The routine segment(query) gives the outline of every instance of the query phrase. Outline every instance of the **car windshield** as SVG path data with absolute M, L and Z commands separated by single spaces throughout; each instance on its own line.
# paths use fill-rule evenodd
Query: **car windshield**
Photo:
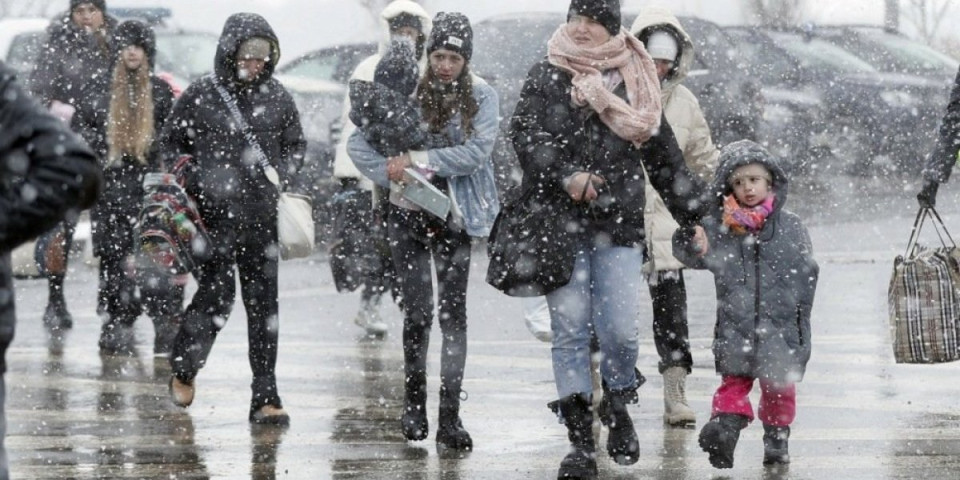
M 218 37 L 214 34 L 202 32 L 177 32 L 157 33 L 157 70 L 169 72 L 179 77 L 192 81 L 213 70 L 214 59 L 218 43 Z
M 815 38 L 807 40 L 801 35 L 782 33 L 768 33 L 774 42 L 796 58 L 802 67 L 838 73 L 861 73 L 877 71 L 873 66 L 849 52 L 824 40 Z
M 533 65 L 542 59 L 546 54 L 548 41 L 552 34 L 563 22 L 563 17 L 559 15 L 553 20 L 540 17 L 481 21 L 475 27 L 475 43 L 474 54 L 471 64 L 475 72 L 481 77 L 494 81 L 510 79 L 517 79 L 522 82 Z
M 897 35 L 885 34 L 876 34 L 865 36 L 869 42 L 878 46 L 886 54 L 884 60 L 895 71 L 939 73 L 953 74 L 958 70 L 958 61 L 928 46 Z

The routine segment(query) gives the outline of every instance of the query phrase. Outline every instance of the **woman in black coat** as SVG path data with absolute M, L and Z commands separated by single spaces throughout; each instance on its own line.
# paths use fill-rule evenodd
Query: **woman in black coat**
M 93 78 L 108 74 L 111 68 L 115 52 L 113 36 L 117 21 L 106 14 L 105 0 L 70 0 L 70 9 L 54 19 L 47 29 L 47 40 L 39 53 L 36 66 L 31 75 L 29 83 L 32 94 L 57 117 L 70 124 L 78 104 L 83 97 L 82 88 Z M 68 311 L 63 292 L 63 288 L 67 264 L 65 255 L 62 272 L 51 272 L 47 274 L 49 286 L 48 304 L 43 317 L 44 324 L 51 333 L 72 327 L 72 317 Z M 61 227 L 64 231 L 61 251 L 69 252 L 76 220 L 68 219 Z
M 235 267 L 239 270 L 242 296 L 248 318 L 249 358 L 253 374 L 249 420 L 256 423 L 288 423 L 289 417 L 282 407 L 275 376 L 279 322 L 277 221 L 278 187 L 267 178 L 254 150 L 218 89 L 232 98 L 260 149 L 279 175 L 280 188 L 290 188 L 302 164 L 306 144 L 296 106 L 287 90 L 272 76 L 280 54 L 278 38 L 266 20 L 254 13 L 239 13 L 226 19 L 215 58 L 215 72 L 192 83 L 178 100 L 160 138 L 163 158 L 173 160 L 181 154 L 193 155 L 194 164 L 187 176 L 187 191 L 194 196 L 213 243 L 207 262 L 194 272 L 199 287 L 186 311 L 171 356 L 172 369 L 171 392 L 175 404 L 188 407 L 194 396 L 194 378 L 205 363 L 216 336 L 231 313 L 235 296 Z
M 681 224 L 691 224 L 698 216 L 691 193 L 700 191 L 697 181 L 687 169 L 670 127 L 663 117 L 655 66 L 640 43 L 621 28 L 619 1 L 573 0 L 567 23 L 559 28 L 550 41 L 548 58 L 531 68 L 511 123 L 510 135 L 524 173 L 519 203 L 507 210 L 531 216 L 531 222 L 553 225 L 543 236 L 550 238 L 537 252 L 538 275 L 526 289 L 534 294 L 546 294 L 552 318 L 554 375 L 560 400 L 556 404 L 575 449 L 561 462 L 560 478 L 592 478 L 596 476 L 591 406 L 590 341 L 595 333 L 603 359 L 600 366 L 604 391 L 601 417 L 610 428 L 607 451 L 618 463 L 631 464 L 638 460 L 638 440 L 626 405 L 637 401 L 636 391 L 645 380 L 636 369 L 643 243 L 644 169 L 651 174 L 651 181 Z
M 134 228 L 144 194 L 143 181 L 145 173 L 163 170 L 158 160 L 155 140 L 172 108 L 174 97 L 170 85 L 152 74 L 156 50 L 154 33 L 150 27 L 138 21 L 126 21 L 116 29 L 116 43 L 119 50 L 112 70 L 97 77 L 86 85 L 73 122 L 74 129 L 80 133 L 101 159 L 106 181 L 105 193 L 91 213 L 94 226 L 94 253 L 100 257 L 100 293 L 108 319 L 103 323 L 99 343 L 101 352 L 110 354 L 131 351 L 133 344 L 132 324 L 140 314 L 140 303 L 136 298 L 136 285 L 127 273 L 127 262 L 135 250 Z M 176 331 L 172 315 L 178 312 L 183 300 L 183 287 L 165 278 L 152 278 L 143 283 L 142 293 L 155 324 L 155 354 L 168 354 Z
M 26 91 L 16 82 L 13 71 L 0 62 L 0 292 L 4 292 L 0 305 L 0 478 L 8 478 L 6 455 L 3 446 L 6 422 L 2 415 L 5 392 L 3 377 L 6 370 L 5 353 L 13 339 L 16 321 L 10 258 L 10 251 L 53 226 L 68 216 L 75 218 L 82 209 L 89 208 L 95 201 L 103 182 L 94 155 L 81 139 L 71 133 L 62 122 L 51 115 L 28 95 Z

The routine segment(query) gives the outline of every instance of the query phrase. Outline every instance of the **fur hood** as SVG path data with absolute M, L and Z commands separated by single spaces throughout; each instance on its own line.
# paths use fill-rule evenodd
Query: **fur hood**
M 678 64 L 676 69 L 663 83 L 661 89 L 667 94 L 683 81 L 687 77 L 695 57 L 695 49 L 691 38 L 683 28 L 678 19 L 667 8 L 656 6 L 642 8 L 630 28 L 630 34 L 643 40 L 649 34 L 652 27 L 662 26 L 671 29 L 680 37 L 681 41 Z

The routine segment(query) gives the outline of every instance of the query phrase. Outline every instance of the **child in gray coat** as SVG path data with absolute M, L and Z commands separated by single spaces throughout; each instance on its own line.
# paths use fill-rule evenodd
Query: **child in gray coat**
M 764 465 L 789 464 L 787 441 L 795 414 L 795 383 L 801 381 L 811 352 L 810 318 L 819 269 L 813 257 L 810 237 L 798 216 L 784 209 L 788 192 L 788 179 L 774 157 L 755 142 L 739 141 L 724 148 L 708 202 L 713 202 L 712 214 L 703 219 L 702 226 L 679 230 L 674 236 L 674 255 L 691 268 L 708 268 L 715 276 L 717 312 L 713 346 L 716 369 L 723 379 L 713 398 L 711 420 L 702 429 L 699 440 L 701 448 L 709 453 L 711 464 L 717 468 L 731 468 L 739 433 L 754 417 L 748 394 L 758 379 L 761 393 L 758 415 L 764 426 Z

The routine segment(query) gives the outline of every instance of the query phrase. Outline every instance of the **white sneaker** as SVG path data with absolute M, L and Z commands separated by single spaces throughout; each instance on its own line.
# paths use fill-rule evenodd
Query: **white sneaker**
M 388 326 L 383 320 L 379 313 L 379 302 L 375 301 L 364 301 L 354 320 L 355 324 L 365 329 L 368 335 L 382 336 L 388 332 Z

